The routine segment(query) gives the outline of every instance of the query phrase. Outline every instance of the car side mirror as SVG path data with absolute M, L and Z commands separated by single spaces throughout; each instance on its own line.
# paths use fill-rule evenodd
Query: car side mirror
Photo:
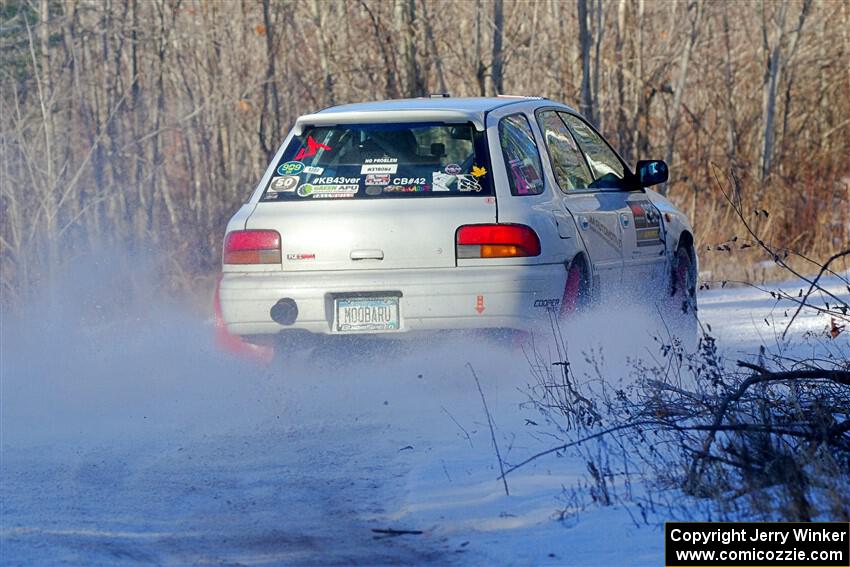
M 643 160 L 637 162 L 636 172 L 640 186 L 647 187 L 666 182 L 668 179 L 669 173 L 667 164 L 661 160 Z

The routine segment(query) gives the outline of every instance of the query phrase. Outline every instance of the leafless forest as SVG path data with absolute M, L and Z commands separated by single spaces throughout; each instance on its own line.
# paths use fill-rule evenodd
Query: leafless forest
M 592 119 L 631 163 L 641 158 L 665 158 L 672 166 L 667 192 L 694 220 L 705 278 L 765 278 L 740 228 L 721 187 L 748 213 L 777 250 L 795 249 L 802 270 L 808 258 L 821 261 L 850 242 L 850 0 L 670 1 L 632 0 L 219 0 L 0 0 L 0 208 L 0 279 L 3 302 L 12 303 L 95 246 L 114 245 L 123 250 L 157 250 L 169 275 L 166 285 L 182 287 L 216 270 L 225 221 L 252 189 L 296 115 L 344 102 L 449 92 L 453 95 L 530 94 L 566 101 Z

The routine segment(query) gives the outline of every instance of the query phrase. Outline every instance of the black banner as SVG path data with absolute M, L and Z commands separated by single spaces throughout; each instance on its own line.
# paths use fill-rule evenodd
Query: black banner
M 740 567 L 850 567 L 850 524 L 838 522 L 805 523 L 697 522 L 667 522 L 665 526 L 665 567 L 710 567 L 717 566 Z

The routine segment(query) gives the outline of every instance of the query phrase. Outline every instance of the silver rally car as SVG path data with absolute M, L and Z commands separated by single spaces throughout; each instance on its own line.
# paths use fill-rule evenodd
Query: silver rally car
M 337 106 L 298 118 L 249 200 L 227 224 L 223 253 L 223 272 L 217 295 L 218 324 L 229 333 L 261 343 L 263 336 L 291 333 L 333 335 L 476 329 L 533 330 L 553 317 L 567 317 L 590 302 L 611 297 L 660 303 L 678 311 L 693 311 L 696 264 L 692 229 L 685 216 L 664 198 L 646 187 L 667 181 L 667 165 L 661 161 L 639 161 L 634 173 L 592 126 L 570 107 L 536 97 L 456 98 L 442 96 Z

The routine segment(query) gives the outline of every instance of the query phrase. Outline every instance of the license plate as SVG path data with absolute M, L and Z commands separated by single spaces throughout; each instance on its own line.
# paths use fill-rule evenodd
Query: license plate
M 335 299 L 336 315 L 336 331 L 341 332 L 390 331 L 398 330 L 400 326 L 399 321 L 399 297 L 356 297 L 354 298 L 339 298 Z

